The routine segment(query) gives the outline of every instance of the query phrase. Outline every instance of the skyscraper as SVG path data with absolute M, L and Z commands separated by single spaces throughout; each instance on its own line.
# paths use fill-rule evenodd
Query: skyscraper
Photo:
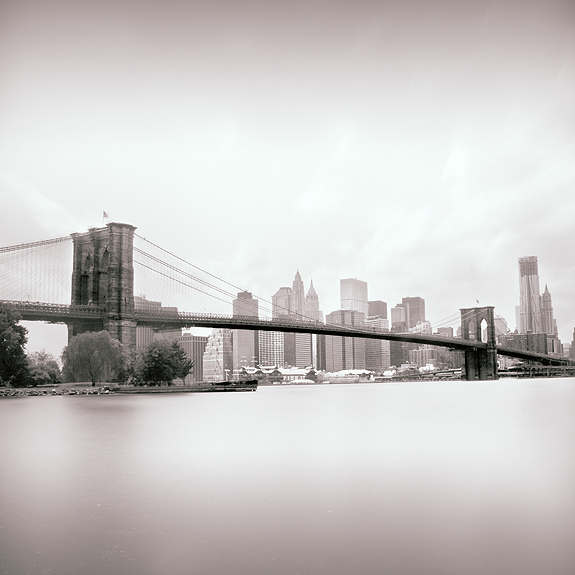
M 204 380 L 212 382 L 228 381 L 232 374 L 232 365 L 233 361 L 232 352 L 232 334 L 230 329 L 212 329 L 211 335 L 209 335 L 203 357 L 203 370 Z
M 549 335 L 558 335 L 556 322 L 553 316 L 553 310 L 550 291 L 549 291 L 547 285 L 545 285 L 545 290 L 541 297 L 541 331 Z
M 368 316 L 368 290 L 366 282 L 352 278 L 340 279 L 340 288 L 341 310 L 353 310 L 364 314 L 364 318 Z
M 259 339 L 257 331 L 250 330 L 232 329 L 233 353 L 233 370 L 236 371 L 248 366 L 255 366 L 258 362 Z M 254 298 L 250 292 L 245 291 L 237 293 L 237 298 L 233 300 L 233 317 L 247 317 L 258 318 L 258 300 Z
M 520 320 L 519 333 L 541 333 L 541 317 L 540 300 L 539 281 L 537 256 L 528 256 L 526 257 L 520 257 L 518 261 L 519 265 L 520 293 Z
M 365 351 L 366 359 L 365 366 L 368 370 L 380 373 L 390 366 L 390 341 L 375 339 L 365 339 Z M 389 321 L 377 315 L 365 319 L 365 325 L 370 327 L 376 331 L 389 332 Z M 371 302 L 370 303 L 370 309 L 372 309 Z
M 303 282 L 300 275 L 299 270 L 297 270 L 292 285 L 292 308 L 293 312 L 301 317 L 305 315 L 306 307 L 305 291 Z
M 407 313 L 406 308 L 399 304 L 391 309 L 391 318 L 392 326 L 396 327 L 400 331 L 407 331 Z
M 286 365 L 301 367 L 307 367 L 313 364 L 312 351 L 312 338 L 310 334 L 305 334 L 286 332 L 273 337 L 265 335 L 259 339 L 265 346 L 268 357 L 277 359 L 281 357 L 281 363 L 277 362 L 279 366 Z M 299 272 L 297 270 L 291 287 L 281 287 L 272 297 L 272 313 L 274 318 L 285 316 L 293 316 L 301 321 L 307 317 L 305 289 Z M 272 345 L 281 345 L 282 350 L 271 353 Z M 317 299 L 317 307 L 319 312 L 319 299 Z M 261 359 L 262 364 L 266 362 Z
M 325 336 L 326 362 L 326 369 L 329 371 L 338 371 L 346 369 L 366 369 L 366 340 L 362 338 L 358 338 L 337 336 Z M 339 310 L 331 313 L 326 316 L 326 322 L 330 324 L 356 326 L 362 326 L 366 323 L 363 313 L 352 310 Z
M 380 300 L 368 301 L 368 317 L 379 317 L 383 319 L 387 319 L 387 303 Z
M 406 320 L 408 328 L 413 328 L 420 322 L 425 321 L 425 300 L 420 297 L 403 297 L 400 305 L 406 309 Z
M 324 323 L 323 313 L 320 309 L 319 297 L 313 285 L 313 279 L 310 283 L 310 287 L 306 295 L 306 299 L 305 314 L 307 318 Z M 311 341 L 312 347 L 312 364 L 315 368 L 322 369 L 318 366 L 323 365 L 325 369 L 325 336 L 319 336 L 314 334 Z
M 282 332 L 262 331 L 258 332 L 259 340 L 259 365 L 264 366 L 275 366 L 282 367 L 284 364 L 284 337 Z
M 283 315 L 289 315 L 294 311 L 293 300 L 293 290 L 289 287 L 280 287 L 272 297 L 272 315 L 274 319 Z
M 305 300 L 305 313 L 306 317 L 314 320 L 323 322 L 323 313 L 320 309 L 319 297 L 313 285 L 313 279 L 310 283 L 310 287 L 307 293 Z

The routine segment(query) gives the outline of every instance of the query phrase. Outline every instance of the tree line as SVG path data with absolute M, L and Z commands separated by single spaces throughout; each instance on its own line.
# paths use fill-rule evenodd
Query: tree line
M 194 370 L 194 361 L 188 358 L 183 348 L 175 341 L 154 341 L 144 349 L 135 350 L 124 347 L 106 331 L 84 333 L 73 337 L 62 353 L 62 370 L 55 356 L 44 351 L 27 354 L 26 349 L 28 330 L 19 324 L 20 316 L 8 305 L 0 303 L 0 385 L 8 385 L 14 387 L 33 386 L 65 382 L 82 382 L 89 381 L 94 386 L 100 382 L 131 382 L 137 384 L 153 384 L 170 383 L 176 379 L 183 379 Z

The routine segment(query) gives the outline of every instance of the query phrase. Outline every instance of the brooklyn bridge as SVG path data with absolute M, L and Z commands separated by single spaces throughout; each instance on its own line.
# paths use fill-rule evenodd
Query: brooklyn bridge
M 386 340 L 438 346 L 463 351 L 465 358 L 465 378 L 469 380 L 498 379 L 497 356 L 501 355 L 553 365 L 569 363 L 566 359 L 538 353 L 508 348 L 497 344 L 494 308 L 489 306 L 460 309 L 461 338 L 454 338 L 428 334 L 387 332 L 364 326 L 337 325 L 315 321 L 304 316 L 250 317 L 228 314 L 234 294 L 232 290 L 244 290 L 221 278 L 197 267 L 138 235 L 134 226 L 122 223 L 108 223 L 105 227 L 92 228 L 84 233 L 0 248 L 0 301 L 12 306 L 24 320 L 67 324 L 69 337 L 88 331 L 106 330 L 125 345 L 135 346 L 137 326 L 147 326 L 157 330 L 197 327 L 225 328 L 282 332 L 291 332 Z M 153 293 L 164 302 L 179 302 L 178 306 L 140 309 L 135 304 L 135 293 Z M 197 311 L 180 311 L 181 306 L 187 306 Z M 485 327 L 487 338 L 481 337 Z

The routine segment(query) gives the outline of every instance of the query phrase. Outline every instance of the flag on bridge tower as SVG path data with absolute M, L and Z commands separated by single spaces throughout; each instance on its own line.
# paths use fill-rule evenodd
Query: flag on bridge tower
M 109 217 L 107 212 L 105 211 L 103 211 L 103 217 L 104 219 L 108 219 Z

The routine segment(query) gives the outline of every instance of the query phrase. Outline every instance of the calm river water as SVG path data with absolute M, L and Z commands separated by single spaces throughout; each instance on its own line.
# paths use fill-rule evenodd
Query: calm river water
M 370 574 L 413 575 L 572 575 L 575 571 L 575 379 L 515 381 L 261 387 L 256 393 L 27 397 L 0 400 L 0 573 L 4 575 L 67 574 L 178 575 Z

